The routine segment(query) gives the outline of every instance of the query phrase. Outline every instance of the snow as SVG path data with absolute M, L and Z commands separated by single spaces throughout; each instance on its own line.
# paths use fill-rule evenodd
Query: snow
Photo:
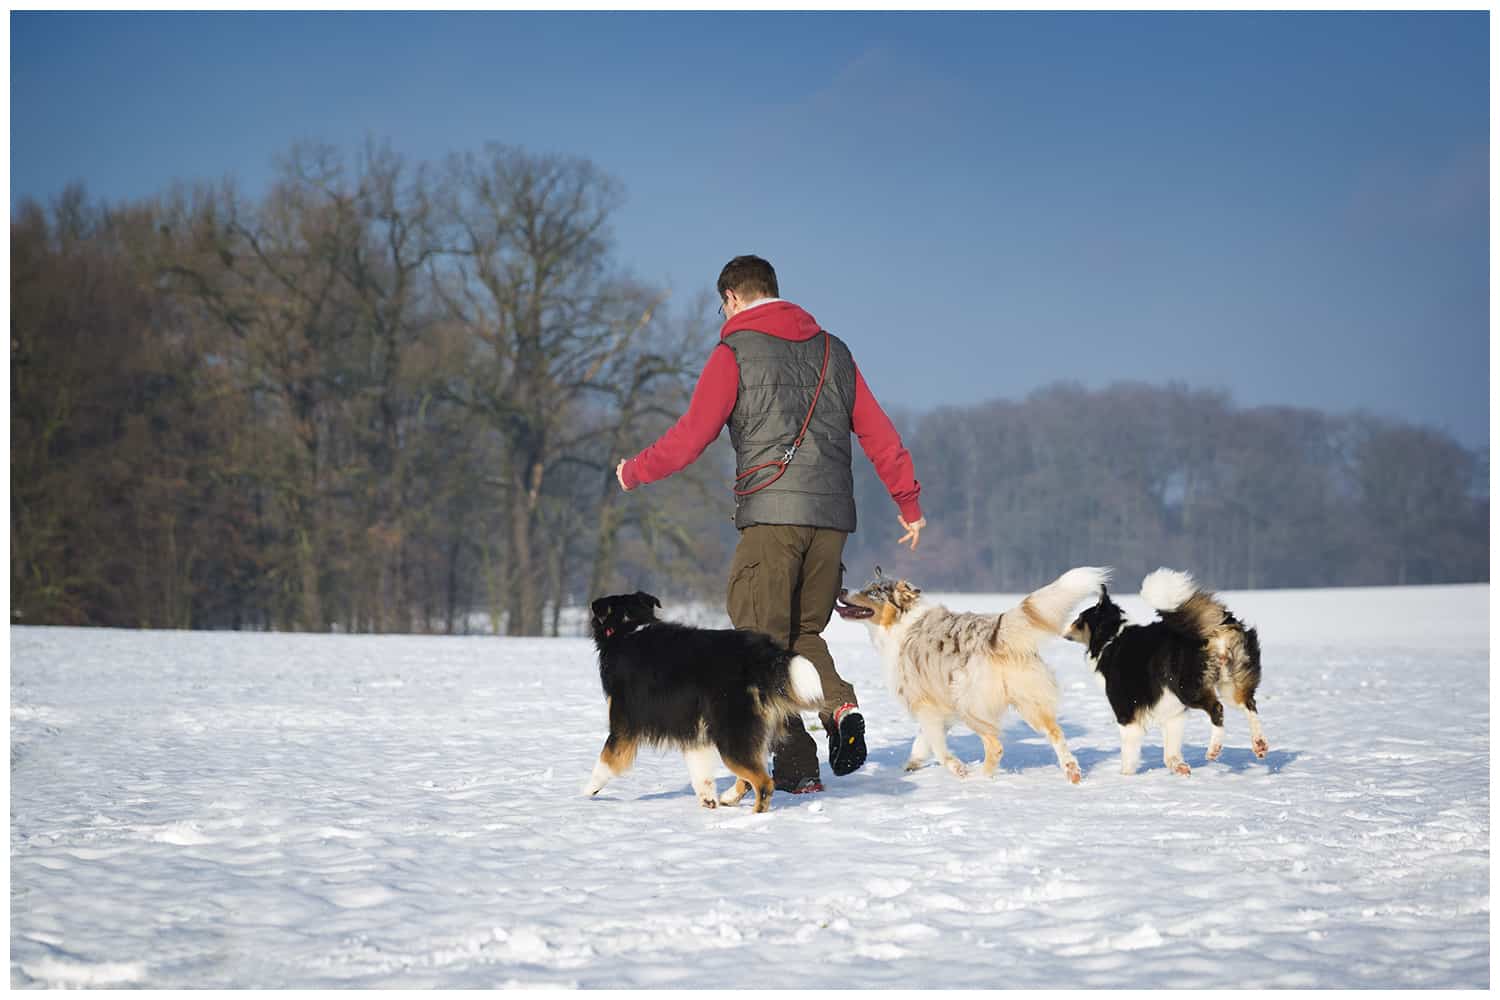
M 697 807 L 680 754 L 647 752 L 593 801 L 579 795 L 606 732 L 593 649 L 588 641 L 157 632 L 19 628 L 11 629 L 11 985 L 51 987 L 819 987 L 1487 987 L 1489 979 L 1489 786 L 1488 586 L 1226 593 L 1230 607 L 1261 630 L 1266 674 L 1258 700 L 1272 751 L 1264 762 L 1250 754 L 1244 715 L 1230 711 L 1224 757 L 1206 762 L 1207 718 L 1188 723 L 1189 778 L 1164 771 L 1159 730 L 1148 735 L 1140 774 L 1120 776 L 1118 731 L 1077 647 L 1059 640 L 1044 649 L 1063 686 L 1062 725 L 1085 779 L 1069 786 L 1045 741 L 1011 718 L 1000 774 L 959 780 L 940 767 L 902 771 L 915 726 L 887 693 L 863 625 L 836 621 L 827 633 L 842 671 L 857 685 L 870 730 L 868 765 L 813 796 L 776 795 L 770 813 Z M 1015 601 L 1002 595 L 948 595 L 954 609 L 999 611 Z M 967 762 L 983 757 L 978 738 L 957 727 L 951 744 Z M 1121 580 L 1117 598 L 1137 621 L 1146 609 Z

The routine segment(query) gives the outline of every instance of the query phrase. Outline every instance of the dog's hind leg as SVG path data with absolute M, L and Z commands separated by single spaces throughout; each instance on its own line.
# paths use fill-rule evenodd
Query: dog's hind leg
M 1017 708 L 1026 723 L 1036 732 L 1046 737 L 1056 753 L 1059 764 L 1070 782 L 1076 784 L 1081 783 L 1081 773 L 1078 763 L 1068 747 L 1053 710 L 1038 705 L 1018 705 Z
M 1162 719 L 1163 741 L 1163 757 L 1165 766 L 1179 775 L 1189 775 L 1192 771 L 1182 756 L 1182 743 L 1186 720 L 1186 712 L 1182 711 Z
M 1224 708 L 1222 702 L 1215 698 L 1205 708 L 1213 727 L 1211 738 L 1206 754 L 1206 759 L 1211 761 L 1218 759 L 1222 751 L 1224 739 Z
M 716 807 L 718 803 L 713 773 L 720 759 L 718 751 L 713 746 L 689 747 L 684 752 L 692 786 L 702 807 L 711 809 Z
M 747 781 L 737 777 L 719 798 L 720 804 L 731 806 L 738 804 L 751 787 Z
M 984 747 L 985 755 L 982 767 L 985 776 L 992 776 L 997 770 L 1004 752 L 998 725 L 975 717 L 964 716 L 962 721 L 979 736 Z
M 1246 712 L 1249 723 L 1251 738 L 1251 747 L 1257 758 L 1265 758 L 1270 747 L 1264 735 L 1258 715 L 1253 691 L 1237 691 L 1237 700 L 1241 708 Z
M 630 768 L 634 761 L 637 750 L 637 741 L 633 738 L 618 737 L 612 733 L 607 739 L 588 782 L 584 787 L 583 794 L 590 796 L 597 794 L 612 778 L 624 773 Z
M 724 762 L 727 767 L 742 783 L 755 790 L 756 794 L 754 810 L 757 814 L 768 810 L 774 787 L 771 776 L 766 772 L 763 764 L 745 762 L 725 757 Z

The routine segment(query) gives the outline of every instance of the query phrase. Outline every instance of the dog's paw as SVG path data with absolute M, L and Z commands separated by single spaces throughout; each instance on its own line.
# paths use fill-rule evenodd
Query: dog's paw
M 1257 758 L 1263 759 L 1267 756 L 1269 749 L 1268 742 L 1263 738 L 1258 738 L 1252 741 L 1252 749 Z
M 968 770 L 964 764 L 955 757 L 950 757 L 945 761 L 945 765 L 949 771 L 959 778 L 966 778 L 968 774 Z
M 699 802 L 702 807 L 708 809 L 713 809 L 717 808 L 718 802 L 715 798 L 709 797 L 700 797 Z
M 1184 761 L 1180 759 L 1169 763 L 1168 766 L 1174 773 L 1181 775 L 1186 776 L 1191 774 L 1191 767 Z
M 919 770 L 926 766 L 926 759 L 909 759 L 904 766 L 906 772 L 914 772 Z
M 1079 766 L 1076 762 L 1070 761 L 1064 767 L 1065 773 L 1070 783 L 1075 784 L 1081 783 L 1081 772 Z
M 1222 750 L 1222 745 L 1218 744 L 1214 744 L 1209 746 L 1206 752 L 1206 759 L 1210 761 L 1216 760 L 1220 757 Z

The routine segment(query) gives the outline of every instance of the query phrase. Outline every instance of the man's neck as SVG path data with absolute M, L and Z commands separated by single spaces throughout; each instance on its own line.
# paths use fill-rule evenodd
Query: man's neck
M 778 297 L 763 297 L 744 305 L 737 311 L 736 315 L 765 304 L 784 301 Z

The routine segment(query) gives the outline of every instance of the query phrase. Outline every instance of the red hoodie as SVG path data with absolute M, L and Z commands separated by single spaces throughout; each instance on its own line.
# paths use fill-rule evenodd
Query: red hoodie
M 750 329 L 791 341 L 804 341 L 817 335 L 822 329 L 811 315 L 793 303 L 777 300 L 745 309 L 723 324 L 720 344 L 713 350 L 696 385 L 687 411 L 659 440 L 625 463 L 621 476 L 629 489 L 670 476 L 694 462 L 720 434 L 736 405 L 739 373 L 735 354 L 722 340 L 736 331 Z M 915 478 L 912 460 L 897 431 L 870 391 L 856 365 L 856 387 L 851 429 L 908 524 L 923 517 L 918 501 L 921 486 Z

